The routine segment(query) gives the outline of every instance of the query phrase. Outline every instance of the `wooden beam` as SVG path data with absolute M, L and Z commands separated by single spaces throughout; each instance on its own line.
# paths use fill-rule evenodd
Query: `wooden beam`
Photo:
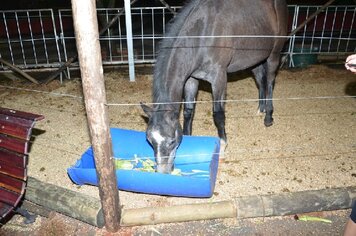
M 59 69 L 54 72 L 49 76 L 45 79 L 44 84 L 48 84 L 50 82 L 58 76 L 68 67 L 75 61 L 78 59 L 78 56 L 76 55 L 72 57 L 65 62 Z
M 265 195 L 258 195 L 238 197 L 227 201 L 201 203 L 197 204 L 179 205 L 163 207 L 150 207 L 131 209 L 122 209 L 121 226 L 151 225 L 163 223 L 169 223 L 226 218 L 235 218 L 239 219 L 276 216 L 290 215 L 310 212 L 327 211 L 351 208 L 353 202 L 356 198 L 356 186 L 352 187 L 338 188 L 305 191 Z M 98 227 L 102 227 L 104 223 L 103 216 L 99 200 L 95 198 L 54 185 L 42 182 L 29 176 L 25 199 L 35 204 L 46 212 L 51 211 L 55 211 Z M 24 207 L 32 212 L 38 212 L 28 208 Z M 37 214 L 45 215 L 42 212 Z
M 27 188 L 26 187 L 25 199 L 30 202 L 33 206 L 37 205 L 41 207 L 41 212 L 45 212 L 54 211 L 82 221 L 97 227 L 104 227 L 104 221 L 102 212 L 102 208 L 99 200 L 95 198 L 87 196 L 83 194 L 63 188 L 62 187 L 40 181 L 36 178 L 28 177 Z M 32 212 L 44 215 L 36 211 L 25 205 L 24 208 Z M 45 211 L 42 209 L 46 209 Z
M 117 232 L 120 227 L 120 217 L 121 211 L 120 207 L 114 163 L 112 159 L 112 146 L 109 125 L 105 87 L 100 46 L 99 41 L 98 25 L 96 11 L 96 4 L 95 0 L 72 0 L 72 8 L 77 47 L 82 81 L 85 104 L 89 128 L 94 155 L 99 186 L 99 191 L 104 217 L 106 230 L 110 232 Z
M 2 58 L 0 58 L 0 62 L 8 67 L 8 68 L 14 72 L 15 72 L 21 75 L 25 78 L 36 84 L 40 84 L 37 80 L 28 74 L 21 70 L 21 69 L 14 65 L 9 62 L 6 61 Z

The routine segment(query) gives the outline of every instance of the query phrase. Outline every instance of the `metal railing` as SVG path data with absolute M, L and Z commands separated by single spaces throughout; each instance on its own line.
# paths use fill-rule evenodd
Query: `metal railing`
M 355 52 L 356 46 L 356 6 L 330 6 L 319 14 L 301 30 L 291 37 L 286 52 L 291 59 L 289 63 L 290 68 L 294 66 L 293 59 L 293 55 L 298 54 L 330 55 L 344 57 L 348 54 Z M 318 10 L 320 6 L 294 6 L 289 8 L 291 17 L 292 15 L 293 17 L 291 24 L 291 31 L 297 27 L 311 15 Z
M 41 69 L 58 68 L 66 61 L 77 54 L 72 19 L 71 10 L 61 9 L 55 12 L 51 9 L 0 11 L 0 57 L 22 69 Z M 300 31 L 291 37 L 283 52 L 290 58 L 288 66 L 294 67 L 293 56 L 300 54 L 329 55 L 341 57 L 355 52 L 356 44 L 356 6 L 330 6 L 322 12 Z M 159 41 L 164 37 L 168 22 L 173 18 L 173 14 L 164 7 L 143 7 L 131 9 L 132 26 L 134 55 L 134 64 L 155 63 Z M 122 15 L 100 38 L 102 51 L 103 65 L 119 65 L 128 63 L 127 36 L 126 37 L 125 15 Z M 293 30 L 321 6 L 289 6 L 289 31 Z M 121 9 L 98 9 L 99 28 L 102 27 L 121 11 Z M 1 64 L 0 68 L 4 71 L 9 70 L 6 66 Z M 71 67 L 77 68 L 79 63 L 74 63 Z M 68 68 L 66 77 L 70 77 L 70 69 Z M 172 7 L 176 12 L 181 7 Z
M 61 60 L 61 55 L 59 49 L 57 30 L 56 20 L 52 9 L 42 9 L 40 10 L 30 10 L 8 11 L 1 11 L 0 30 L 0 48 L 1 58 L 9 61 L 13 64 L 23 68 L 59 67 Z

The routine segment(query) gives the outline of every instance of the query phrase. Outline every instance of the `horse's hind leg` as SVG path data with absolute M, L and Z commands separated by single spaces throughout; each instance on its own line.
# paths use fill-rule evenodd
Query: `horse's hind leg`
M 218 131 L 218 135 L 220 139 L 220 159 L 221 161 L 225 160 L 225 150 L 227 146 L 227 139 L 225 129 L 225 101 L 227 80 L 227 76 L 225 71 L 217 70 L 209 75 L 208 81 L 210 81 L 212 86 L 213 104 L 213 117 L 215 125 Z
M 267 78 L 266 63 L 263 63 L 253 69 L 252 68 L 253 75 L 254 73 L 256 83 L 258 87 L 259 93 L 259 110 L 261 113 L 266 111 L 266 100 Z
M 267 76 L 266 97 L 266 115 L 264 121 L 265 126 L 270 126 L 273 124 L 273 120 L 272 116 L 273 112 L 273 100 L 272 102 L 276 73 L 279 66 L 279 53 L 274 53 L 270 55 L 270 56 L 267 60 Z
M 221 150 L 224 150 L 226 145 L 227 137 L 226 139 L 225 124 L 225 106 L 224 108 L 225 102 L 226 89 L 227 81 L 227 76 L 225 71 L 219 70 L 217 70 L 207 76 L 212 76 L 207 80 L 212 82 L 211 83 L 212 87 L 213 103 L 213 117 L 215 125 L 217 127 L 218 133 L 219 138 L 220 136 L 221 144 Z
M 190 77 L 186 82 L 184 88 L 184 98 L 185 100 L 183 113 L 184 117 L 183 128 L 183 134 L 186 135 L 191 135 L 192 131 L 192 124 L 195 108 L 195 99 L 197 94 L 199 82 L 198 80 L 192 77 Z

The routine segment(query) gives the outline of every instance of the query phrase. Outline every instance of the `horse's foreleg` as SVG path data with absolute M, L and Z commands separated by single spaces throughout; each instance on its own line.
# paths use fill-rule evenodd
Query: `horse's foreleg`
M 259 112 L 261 112 L 261 113 L 266 111 L 266 93 L 267 79 L 266 63 L 264 63 L 254 68 L 252 71 L 255 77 L 255 80 L 258 87 L 259 93 Z
M 199 82 L 197 79 L 190 77 L 186 82 L 184 88 L 184 102 L 185 100 L 183 114 L 184 115 L 183 130 L 183 134 L 186 135 L 191 135 L 192 131 L 192 124 L 194 115 L 195 107 L 195 99 L 197 94 Z
M 279 54 L 273 54 L 268 58 L 267 63 L 267 72 L 266 101 L 266 115 L 264 121 L 265 126 L 268 127 L 272 125 L 273 123 L 273 116 L 272 118 L 273 110 L 273 102 L 272 100 L 276 74 L 279 64 Z

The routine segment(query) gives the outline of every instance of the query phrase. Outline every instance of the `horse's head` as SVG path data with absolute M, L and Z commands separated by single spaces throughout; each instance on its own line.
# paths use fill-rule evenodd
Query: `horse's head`
M 156 171 L 160 173 L 170 173 L 174 168 L 174 160 L 176 153 L 176 151 L 181 141 L 182 137 L 182 130 L 181 126 L 179 122 L 179 112 L 172 108 L 161 108 L 153 107 L 153 108 L 143 104 L 140 105 L 149 118 L 148 125 L 146 132 L 147 139 L 153 147 L 157 165 Z

